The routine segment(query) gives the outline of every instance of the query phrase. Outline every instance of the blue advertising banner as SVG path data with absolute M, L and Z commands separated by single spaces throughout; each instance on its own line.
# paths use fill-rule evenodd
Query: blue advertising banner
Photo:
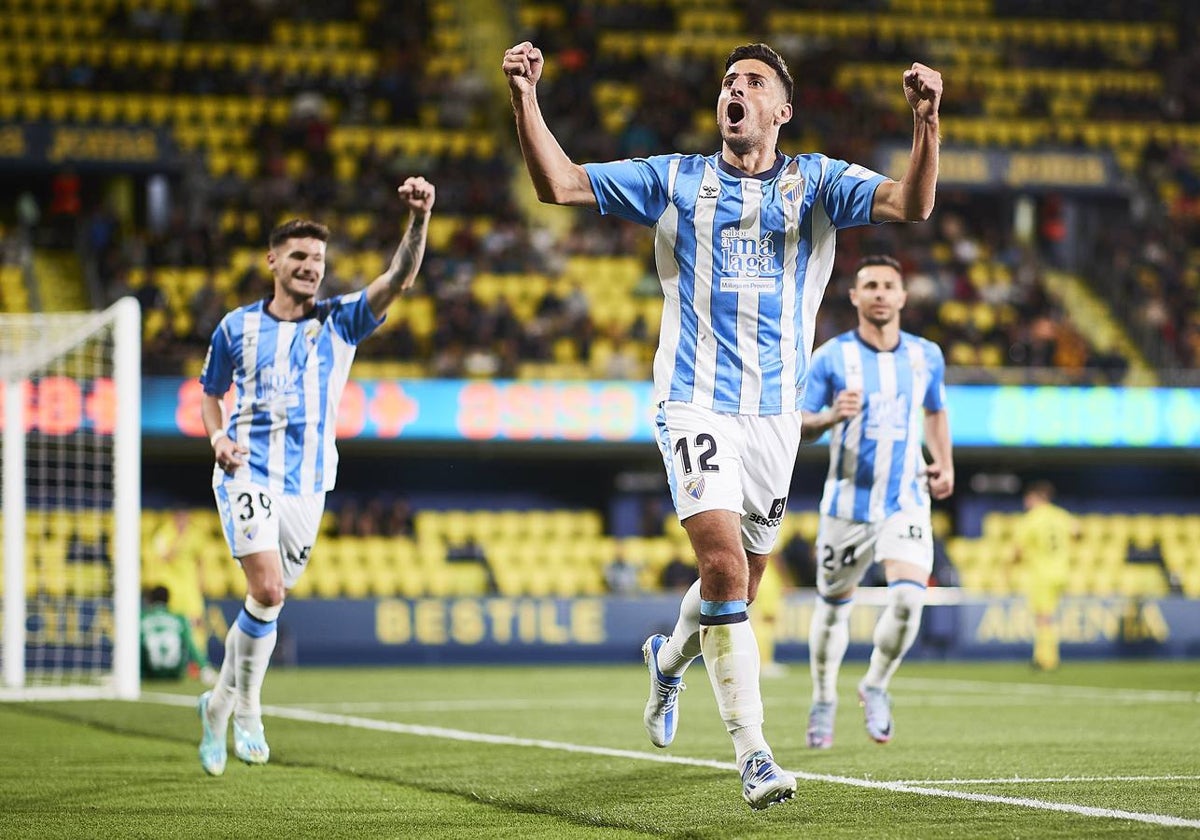
M 347 438 L 452 441 L 625 442 L 652 443 L 654 407 L 649 382 L 594 382 L 578 383 L 430 380 L 352 380 L 347 386 L 339 419 L 339 437 Z M 947 390 L 956 447 L 1133 447 L 1186 448 L 1200 446 L 1200 389 L 1092 387 L 972 386 L 949 386 Z M 144 381 L 143 431 L 147 436 L 204 436 L 199 413 L 200 388 L 193 380 L 149 378 Z
M 649 382 L 555 382 L 432 380 L 350 380 L 345 389 L 337 424 L 340 439 L 452 442 L 652 443 L 654 407 Z M 964 385 L 947 387 L 956 447 L 1093 447 L 1186 449 L 1200 447 L 1200 389 Z M 67 435 L 82 430 L 110 433 L 115 419 L 114 390 L 107 379 L 79 381 L 64 377 L 46 377 L 22 383 L 27 429 L 51 435 Z M 200 414 L 201 389 L 197 380 L 172 377 L 146 377 L 143 381 L 143 435 L 153 438 L 204 437 Z
M 629 598 L 593 598 L 301 599 L 290 600 L 281 617 L 278 656 L 299 665 L 524 662 L 637 662 L 644 639 L 654 632 L 669 633 L 677 617 L 678 595 Z M 1176 658 L 1200 656 L 1200 612 L 1195 601 L 1184 599 L 1066 598 L 1060 614 L 1060 632 L 1065 658 L 1091 658 L 1138 655 Z M 909 657 L 962 659 L 1027 658 L 1032 650 L 1033 619 L 1022 599 L 982 599 L 926 607 L 920 637 Z M 782 661 L 806 660 L 808 631 L 813 605 L 812 593 L 794 592 L 786 597 L 777 624 L 777 653 Z M 849 657 L 865 659 L 871 650 L 873 632 L 881 607 L 863 602 L 852 613 Z M 214 602 L 209 608 L 210 656 L 221 658 L 225 631 L 242 606 L 239 600 Z

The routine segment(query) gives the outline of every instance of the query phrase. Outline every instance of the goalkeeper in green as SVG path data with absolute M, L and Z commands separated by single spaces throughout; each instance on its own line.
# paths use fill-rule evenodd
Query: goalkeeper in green
M 168 610 L 169 590 L 164 586 L 157 586 L 151 590 L 140 620 L 141 676 L 145 679 L 181 679 L 191 663 L 195 663 L 203 674 L 211 672 L 205 655 L 196 647 L 188 619 Z

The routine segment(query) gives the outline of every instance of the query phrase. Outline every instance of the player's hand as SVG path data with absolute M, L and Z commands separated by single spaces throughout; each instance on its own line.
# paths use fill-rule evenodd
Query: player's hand
M 511 92 L 515 94 L 523 94 L 531 92 L 540 78 L 544 67 L 544 58 L 541 50 L 533 46 L 531 42 L 525 41 L 505 51 L 502 67 L 508 79 Z
M 936 463 L 927 465 L 925 472 L 931 497 L 938 500 L 947 498 L 953 493 L 954 485 L 954 474 L 953 469 L 946 469 Z
M 910 69 L 904 72 L 903 83 L 905 96 L 916 117 L 922 120 L 932 120 L 937 118 L 943 89 L 942 77 L 939 72 L 919 63 L 913 63 Z
M 434 185 L 421 176 L 414 176 L 406 179 L 404 183 L 398 188 L 398 194 L 400 198 L 412 211 L 422 213 L 429 213 L 434 203 L 436 191 Z
M 245 464 L 242 456 L 249 454 L 249 449 L 245 446 L 235 442 L 227 436 L 221 436 L 214 446 L 215 459 L 217 464 L 225 473 L 232 475 Z
M 833 415 L 837 423 L 858 415 L 862 409 L 862 392 L 858 390 L 847 390 L 839 392 L 835 397 L 832 406 Z

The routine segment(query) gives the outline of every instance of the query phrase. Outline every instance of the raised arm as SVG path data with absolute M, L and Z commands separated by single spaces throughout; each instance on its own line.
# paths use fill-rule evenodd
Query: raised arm
M 914 133 L 909 165 L 905 174 L 899 181 L 888 180 L 881 183 L 876 190 L 872 207 L 871 221 L 923 221 L 929 218 L 934 206 L 939 163 L 939 108 L 942 91 L 942 78 L 940 72 L 915 62 L 904 75 L 904 92 L 914 114 Z
M 541 202 L 563 205 L 597 207 L 597 202 L 585 169 L 570 160 L 544 121 L 537 98 L 536 85 L 542 74 L 544 60 L 541 50 L 526 41 L 505 51 L 502 67 L 508 79 L 511 99 L 522 153 L 538 198 Z
M 398 295 L 412 286 L 422 261 L 426 245 L 429 215 L 435 200 L 435 187 L 422 177 L 409 177 L 398 189 L 398 194 L 410 210 L 409 220 L 403 237 L 386 270 L 366 287 L 367 302 L 376 318 L 381 317 Z
M 943 409 L 936 411 L 926 411 L 924 422 L 925 441 L 933 460 L 926 468 L 926 473 L 929 483 L 930 494 L 935 499 L 945 499 L 953 493 L 954 485 L 954 470 L 950 429 L 947 409 Z

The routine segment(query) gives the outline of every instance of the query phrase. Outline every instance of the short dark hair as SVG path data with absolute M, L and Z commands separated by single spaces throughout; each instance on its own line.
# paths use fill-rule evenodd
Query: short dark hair
M 851 282 L 852 286 L 857 284 L 858 276 L 863 269 L 876 266 L 885 266 L 894 269 L 898 274 L 903 285 L 904 281 L 904 273 L 900 262 L 892 256 L 884 254 L 872 254 L 861 258 L 857 264 L 853 273 Z
M 160 585 L 151 588 L 148 597 L 148 601 L 152 604 L 167 604 L 169 601 L 169 591 L 167 587 Z
M 737 61 L 751 59 L 761 61 L 773 69 L 784 86 L 786 100 L 789 104 L 792 100 L 794 84 L 785 61 L 775 50 L 765 43 L 755 43 L 742 45 L 734 48 L 726 60 L 725 67 L 726 72 Z
M 272 230 L 269 236 L 269 247 L 273 249 L 290 239 L 297 238 L 313 238 L 327 243 L 330 233 L 328 227 L 315 221 L 302 219 L 293 219 L 281 224 Z
M 1050 501 L 1055 497 L 1056 490 L 1053 484 L 1047 480 L 1035 480 L 1026 485 L 1024 492 L 1026 494 L 1036 494 Z
M 859 261 L 855 269 L 855 274 L 865 268 L 876 266 L 886 266 L 892 268 L 903 276 L 903 270 L 900 262 L 895 258 L 889 255 L 883 254 L 873 254 L 862 257 Z

